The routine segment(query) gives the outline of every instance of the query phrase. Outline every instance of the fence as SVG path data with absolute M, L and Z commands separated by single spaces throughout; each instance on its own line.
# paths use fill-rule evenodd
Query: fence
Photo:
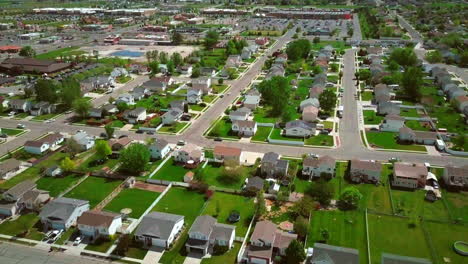
M 304 142 L 302 141 L 297 141 L 281 140 L 274 139 L 268 138 L 268 142 L 270 143 L 277 144 L 287 145 L 298 146 L 304 146 Z
M 255 222 L 255 217 L 253 217 L 250 223 L 246 233 L 247 234 L 241 246 L 237 256 L 237 263 L 241 263 L 243 258 L 244 253 L 247 241 L 248 234 L 250 234 L 250 232 L 254 222 Z M 256 215 L 256 211 L 255 214 L 253 215 Z
M 134 179 L 133 177 L 126 178 L 128 179 L 124 181 L 116 188 L 104 199 L 95 207 L 96 210 L 100 210 L 105 207 L 105 206 L 108 203 L 118 195 L 127 184 L 129 181 L 133 181 Z

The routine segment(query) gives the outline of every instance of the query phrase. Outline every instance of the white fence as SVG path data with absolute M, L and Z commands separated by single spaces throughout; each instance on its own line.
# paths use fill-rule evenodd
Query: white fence
M 268 138 L 268 142 L 270 143 L 277 144 L 289 145 L 296 146 L 304 146 L 304 142 L 302 141 L 294 141 L 284 140 L 280 140 Z

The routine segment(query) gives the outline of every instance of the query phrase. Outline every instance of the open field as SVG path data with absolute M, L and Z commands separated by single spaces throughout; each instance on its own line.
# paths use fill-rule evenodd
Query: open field
M 421 145 L 416 145 L 412 144 L 410 145 L 406 145 L 398 144 L 396 139 L 397 133 L 389 132 L 367 132 L 366 134 L 368 142 L 372 147 L 380 148 L 385 149 L 396 149 L 400 150 L 419 151 L 426 151 L 426 150 L 425 146 Z
M 39 189 L 49 191 L 50 196 L 55 197 L 56 197 L 68 188 L 80 180 L 81 177 L 84 177 L 81 175 L 72 174 L 62 177 L 43 177 L 36 181 L 37 187 Z
M 128 216 L 132 218 L 139 218 L 148 208 L 153 202 L 160 194 L 160 193 L 138 189 L 124 189 L 110 202 L 105 206 L 103 210 L 111 211 L 119 214 L 121 210 L 125 208 L 129 208 L 133 210 Z
M 228 182 L 225 182 L 221 176 L 222 170 L 223 169 L 222 165 L 213 163 L 209 163 L 202 171 L 203 171 L 203 177 L 202 181 L 211 186 L 215 186 L 223 188 L 235 189 L 240 190 L 244 183 L 245 179 L 246 178 L 239 179 L 239 181 L 237 182 L 232 183 Z M 247 170 L 247 168 L 244 169 Z

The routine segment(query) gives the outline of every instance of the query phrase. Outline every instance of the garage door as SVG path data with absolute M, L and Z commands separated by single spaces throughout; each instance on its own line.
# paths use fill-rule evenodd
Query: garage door
M 161 239 L 152 239 L 152 245 L 155 246 L 161 247 L 165 248 L 166 246 L 166 241 Z

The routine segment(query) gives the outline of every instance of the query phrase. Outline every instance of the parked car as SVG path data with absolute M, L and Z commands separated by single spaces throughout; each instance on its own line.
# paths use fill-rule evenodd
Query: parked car
M 53 230 L 49 238 L 48 244 L 49 243 L 54 243 L 60 236 L 63 232 L 63 230 L 61 229 L 59 230 Z
M 186 144 L 184 140 L 180 140 L 176 143 L 178 144 L 176 145 L 183 146 Z
M 73 245 L 75 246 L 79 245 L 82 241 L 82 239 L 79 235 L 74 241 Z
M 18 123 L 17 128 L 22 129 L 26 128 L 25 127 L 25 125 L 23 124 L 19 124 Z

